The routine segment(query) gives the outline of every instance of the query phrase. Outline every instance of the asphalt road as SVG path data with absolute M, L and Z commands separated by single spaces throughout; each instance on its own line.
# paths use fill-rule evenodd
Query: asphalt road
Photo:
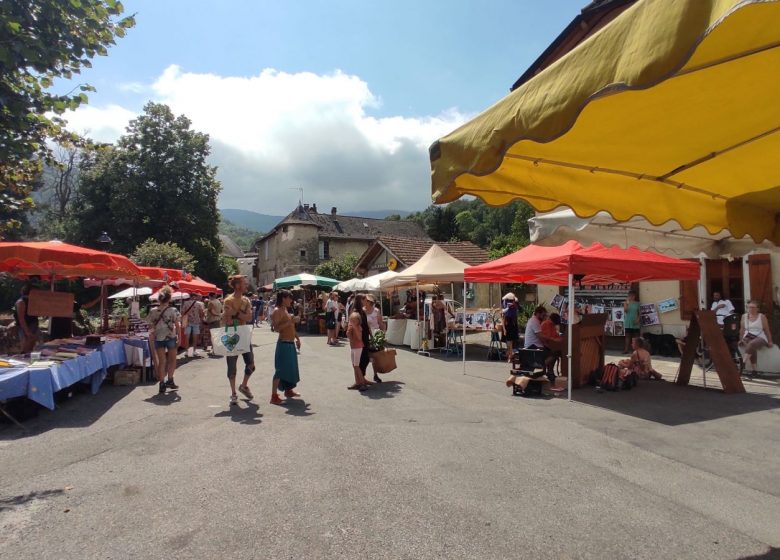
M 256 399 L 231 408 L 223 359 L 196 358 L 181 366 L 176 378 L 181 390 L 160 399 L 154 386 L 104 387 L 98 395 L 79 394 L 27 423 L 27 434 L 10 425 L 0 426 L 0 558 L 84 558 L 394 558 L 650 558 L 780 558 L 780 393 L 776 382 L 758 382 L 747 395 L 734 395 L 658 382 L 643 384 L 632 392 L 598 394 L 587 388 L 574 393 L 580 403 L 515 397 L 502 384 L 506 367 L 495 362 L 469 362 L 467 376 L 456 359 L 426 358 L 399 349 L 398 369 L 365 394 L 346 390 L 352 379 L 347 347 L 327 348 L 324 337 L 303 338 L 301 399 L 282 407 L 268 404 L 275 337 L 265 328 L 255 331 L 257 371 L 251 384 Z

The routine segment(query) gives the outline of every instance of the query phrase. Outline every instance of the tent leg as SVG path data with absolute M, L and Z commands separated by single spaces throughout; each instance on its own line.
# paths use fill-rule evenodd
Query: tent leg
M 707 295 L 706 284 L 706 259 L 703 257 L 699 257 L 700 269 L 700 275 L 698 288 L 699 294 L 699 310 L 706 310 L 706 299 Z M 706 370 L 705 347 L 703 338 L 696 342 L 700 348 L 700 352 L 702 357 L 700 361 L 700 365 L 702 373 L 702 378 L 705 389 L 706 387 Z
M 466 315 L 466 283 L 464 278 L 463 289 L 463 315 L 462 330 L 463 328 L 462 337 L 462 353 L 463 375 L 466 375 Z
M 567 331 L 568 346 L 567 361 L 568 365 L 567 386 L 568 401 L 572 402 L 572 377 L 573 371 L 572 366 L 573 326 L 574 294 L 573 273 L 568 273 L 568 308 Z

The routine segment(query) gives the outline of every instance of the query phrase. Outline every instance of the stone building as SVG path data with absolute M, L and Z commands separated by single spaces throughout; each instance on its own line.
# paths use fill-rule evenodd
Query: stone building
M 350 254 L 360 256 L 380 236 L 391 236 L 405 239 L 430 240 L 423 228 L 415 222 L 365 218 L 339 215 L 335 206 L 327 213 L 319 213 L 316 204 L 301 204 L 283 219 L 267 234 L 256 242 L 252 252 L 257 252 L 257 285 L 262 286 L 271 283 L 277 278 L 305 272 L 312 273 L 320 262 Z

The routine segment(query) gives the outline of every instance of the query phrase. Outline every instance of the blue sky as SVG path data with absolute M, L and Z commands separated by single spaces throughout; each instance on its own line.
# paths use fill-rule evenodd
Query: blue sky
M 344 1 L 126 0 L 126 12 L 136 14 L 137 25 L 80 77 L 98 88 L 90 97 L 90 106 L 71 116 L 71 128 L 105 141 L 113 140 L 148 100 L 164 102 L 192 119 L 194 127 L 210 134 L 223 191 L 219 206 L 244 208 L 267 213 L 286 213 L 294 202 L 295 194 L 275 195 L 290 186 L 304 186 L 307 198 L 323 207 L 337 206 L 344 209 L 421 209 L 430 200 L 426 146 L 505 95 L 510 85 L 583 7 L 588 0 L 526 0 L 481 2 L 460 0 L 369 2 Z

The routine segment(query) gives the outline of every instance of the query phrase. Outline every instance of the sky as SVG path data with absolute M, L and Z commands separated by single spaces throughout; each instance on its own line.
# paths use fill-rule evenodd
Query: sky
M 429 145 L 502 98 L 513 83 L 578 13 L 588 0 L 380 0 L 359 2 L 352 0 L 124 0 L 126 13 L 135 15 L 137 24 L 75 81 L 96 86 L 88 105 L 66 115 L 71 130 L 105 142 L 115 141 L 148 101 L 163 102 L 192 121 L 193 129 L 210 134 L 211 158 L 222 186 L 219 207 L 245 209 L 278 216 L 289 213 L 299 201 L 298 188 L 304 188 L 304 201 L 341 210 L 421 210 L 430 204 Z

